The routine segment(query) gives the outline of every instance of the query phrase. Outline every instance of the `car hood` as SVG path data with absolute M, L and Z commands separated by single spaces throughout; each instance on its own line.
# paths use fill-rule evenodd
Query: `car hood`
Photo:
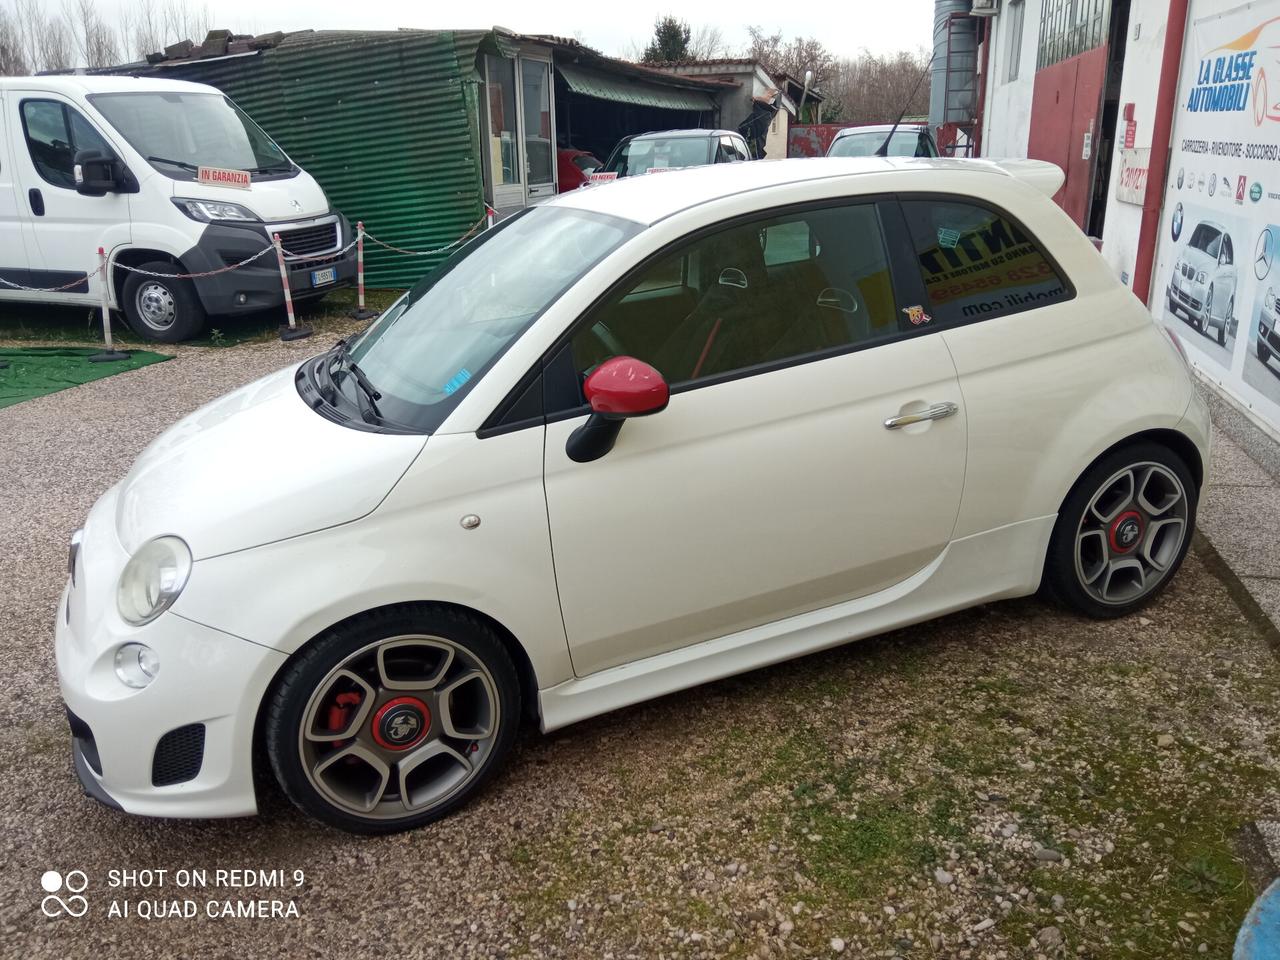
M 1183 253 L 1182 260 L 1186 262 L 1198 270 L 1210 270 L 1217 267 L 1217 260 L 1198 248 L 1188 246 Z
M 365 432 L 335 424 L 310 409 L 296 392 L 294 366 L 258 380 L 204 406 L 166 430 L 141 453 L 121 485 L 116 507 L 116 524 L 121 543 L 130 554 L 152 537 L 168 534 L 183 537 L 198 560 L 283 539 L 357 519 L 371 512 L 385 497 L 422 449 L 426 437 Z

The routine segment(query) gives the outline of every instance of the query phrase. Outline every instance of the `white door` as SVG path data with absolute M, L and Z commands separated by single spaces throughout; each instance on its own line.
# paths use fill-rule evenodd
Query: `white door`
M 891 271 L 875 204 L 845 204 L 727 226 L 674 249 L 586 318 L 566 349 L 579 376 L 612 355 L 630 355 L 656 366 L 674 387 L 667 410 L 624 423 L 613 450 L 594 462 L 576 463 L 565 454 L 566 442 L 586 414 L 552 421 L 547 428 L 545 480 L 558 589 L 575 672 L 580 675 L 883 590 L 921 570 L 946 547 L 957 516 L 965 467 L 966 423 L 954 367 L 943 341 L 911 321 L 913 304 L 900 302 L 903 275 L 900 260 Z M 885 420 L 927 411 L 930 418 L 891 430 Z
M 71 102 L 48 92 L 18 92 L 9 98 L 7 121 L 19 134 L 14 145 L 21 210 L 28 223 L 30 274 L 36 287 L 72 285 L 67 292 L 89 302 L 98 302 L 97 251 L 108 231 L 117 234 L 130 223 L 129 194 L 113 192 L 100 196 L 83 196 L 75 191 L 73 160 L 78 150 L 93 149 L 118 157 L 108 138 Z
M 7 112 L 0 108 L 0 280 L 29 287 L 28 264 L 26 246 L 25 207 L 19 203 L 18 186 L 15 182 L 11 150 L 12 142 L 7 134 L 9 125 Z M 0 296 L 9 299 L 22 299 L 26 295 L 5 283 L 0 283 Z

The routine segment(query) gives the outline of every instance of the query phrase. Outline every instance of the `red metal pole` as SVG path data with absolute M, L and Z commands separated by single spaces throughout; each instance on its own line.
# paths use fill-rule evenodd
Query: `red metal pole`
M 1177 105 L 1177 84 L 1182 58 L 1189 0 L 1169 0 L 1169 9 L 1152 132 L 1150 162 L 1142 213 L 1133 281 L 1134 294 L 1145 303 L 1149 302 L 1154 270 L 1155 252 L 1168 168 L 1172 127 Z

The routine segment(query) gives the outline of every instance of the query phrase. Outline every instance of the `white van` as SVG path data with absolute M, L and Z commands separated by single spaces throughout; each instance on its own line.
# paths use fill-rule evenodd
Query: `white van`
M 295 300 L 317 295 L 354 281 L 355 259 L 348 220 L 331 208 L 322 188 L 217 88 L 188 82 L 126 77 L 71 75 L 0 78 L 0 300 L 95 305 L 102 300 L 97 248 L 104 248 L 110 263 L 110 306 L 123 312 L 132 330 L 147 338 L 173 343 L 200 334 L 208 315 L 239 314 L 277 306 L 284 302 L 278 263 L 272 251 L 239 268 L 189 279 L 168 275 L 208 273 L 243 261 L 270 246 L 272 233 L 280 233 Z

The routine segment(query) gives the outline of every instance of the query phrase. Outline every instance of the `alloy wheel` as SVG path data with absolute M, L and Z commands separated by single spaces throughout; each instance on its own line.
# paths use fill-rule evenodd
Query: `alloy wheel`
M 1168 576 L 1178 559 L 1188 531 L 1189 506 L 1186 490 L 1174 472 L 1162 464 L 1141 461 L 1116 472 L 1097 489 L 1083 513 L 1076 536 L 1075 567 L 1079 582 L 1089 596 L 1106 605 L 1126 605 L 1150 593 Z
M 467 648 L 436 635 L 401 635 L 374 642 L 345 657 L 316 686 L 304 710 L 297 742 L 302 768 L 313 786 L 329 801 L 347 813 L 370 819 L 394 819 L 426 811 L 457 793 L 479 773 L 493 749 L 501 720 L 495 681 L 486 665 Z

